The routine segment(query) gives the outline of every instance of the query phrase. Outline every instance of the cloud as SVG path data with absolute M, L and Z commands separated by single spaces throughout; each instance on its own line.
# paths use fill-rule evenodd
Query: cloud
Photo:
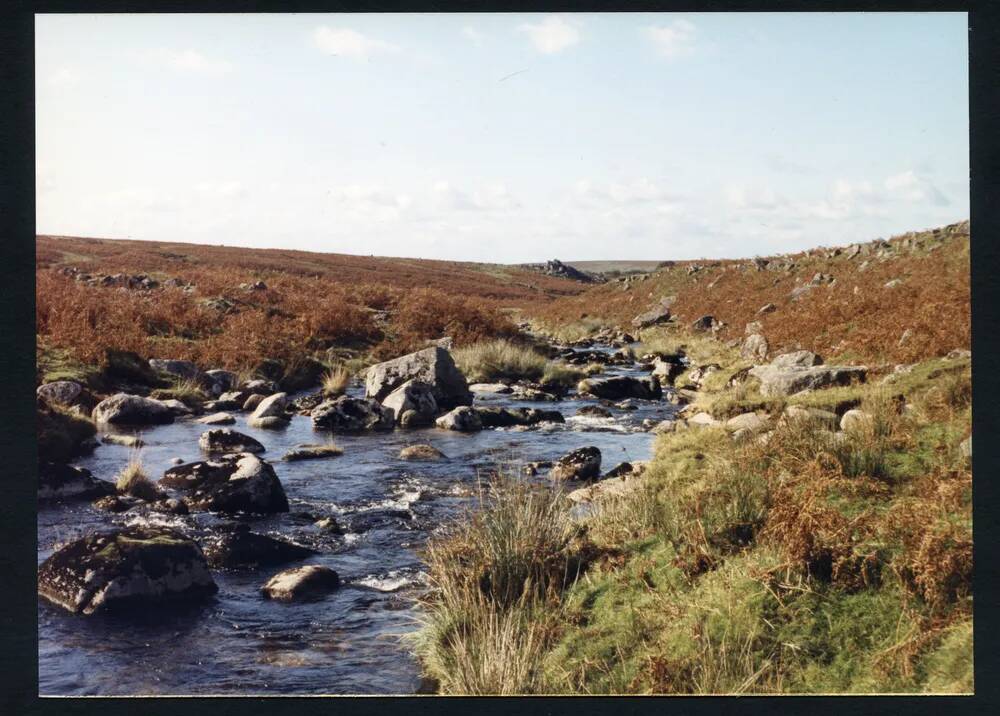
M 48 76 L 46 81 L 49 85 L 56 86 L 67 86 L 76 84 L 80 82 L 82 78 L 79 72 L 73 68 L 64 66 L 57 69 Z
M 928 202 L 936 206 L 946 206 L 950 204 L 950 200 L 928 179 L 918 174 L 913 169 L 888 177 L 884 183 L 886 190 L 896 197 L 914 203 Z
M 666 25 L 656 26 L 650 26 L 643 28 L 643 32 L 653 43 L 658 53 L 668 58 L 674 58 L 694 53 L 696 30 L 696 25 L 686 20 L 680 19 Z
M 462 36 L 477 45 L 481 45 L 484 39 L 484 35 L 472 26 L 464 26 L 461 31 Z
M 335 56 L 347 57 L 360 60 L 366 60 L 373 55 L 399 52 L 399 48 L 393 44 L 369 37 L 357 31 L 347 28 L 337 28 L 326 26 L 320 26 L 315 29 L 312 35 L 315 46 L 323 53 Z
M 790 204 L 786 199 L 767 187 L 754 187 L 730 186 L 726 192 L 726 197 L 730 205 L 737 210 L 760 212 L 774 212 L 786 207 Z
M 518 30 L 527 34 L 537 50 L 544 54 L 551 54 L 559 52 L 578 43 L 580 39 L 580 34 L 575 24 L 565 20 L 558 16 L 553 15 L 546 18 L 537 24 L 526 23 L 519 26 Z
M 196 185 L 195 189 L 199 195 L 208 198 L 219 198 L 224 199 L 241 197 L 247 194 L 246 189 L 240 181 L 231 180 L 233 181 L 213 182 L 203 182 Z
M 230 73 L 235 67 L 228 61 L 223 59 L 210 57 L 194 49 L 187 49 L 183 50 L 158 50 L 153 52 L 154 59 L 160 63 L 176 71 L 207 75 L 220 76 Z

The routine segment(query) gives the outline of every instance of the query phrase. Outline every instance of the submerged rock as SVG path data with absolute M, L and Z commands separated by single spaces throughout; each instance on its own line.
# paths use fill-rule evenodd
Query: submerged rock
M 443 348 L 435 346 L 388 361 L 377 364 L 368 369 L 365 380 L 366 397 L 382 401 L 398 388 L 408 381 L 418 381 L 429 385 L 439 408 L 447 409 L 472 403 L 472 396 L 465 378 L 454 362 L 449 352 Z
M 118 393 L 100 402 L 94 409 L 92 415 L 95 422 L 100 423 L 139 425 L 151 425 L 172 423 L 174 419 L 173 413 L 159 401 L 135 395 L 131 395 L 124 393 Z
M 98 611 L 129 605 L 202 600 L 216 593 L 217 587 L 210 573 L 203 553 L 196 543 L 176 531 L 160 528 L 139 528 L 134 527 L 88 535 L 59 549 L 38 567 L 38 594 L 53 603 L 75 613 L 92 614 Z
M 309 565 L 287 570 L 278 573 L 266 582 L 261 591 L 265 598 L 282 601 L 294 601 L 317 596 L 336 589 L 340 586 L 339 575 L 332 569 L 317 565 Z
M 183 499 L 192 510 L 211 511 L 230 513 L 240 512 L 263 513 L 287 512 L 289 508 L 288 501 L 282 485 L 271 465 L 249 453 L 224 456 L 215 461 L 189 463 L 168 469 L 158 484 L 162 486 L 178 489 L 190 493 Z
M 544 410 L 533 408 L 473 408 L 479 417 L 482 426 L 486 428 L 520 426 L 535 425 L 542 422 L 564 423 L 565 419 L 559 411 L 551 410 Z
M 238 525 L 231 529 L 212 536 L 205 541 L 204 552 L 210 566 L 220 568 L 240 568 L 277 565 L 305 558 L 315 554 L 315 550 L 280 539 L 252 532 L 244 525 Z
M 438 449 L 428 444 L 420 444 L 406 447 L 401 450 L 399 454 L 399 459 L 410 460 L 435 460 L 446 459 L 446 456 Z
M 601 461 L 602 457 L 599 448 L 592 446 L 575 449 L 555 462 L 550 474 L 551 477 L 558 480 L 592 480 L 600 477 Z
M 295 448 L 286 453 L 282 458 L 287 461 L 294 461 L 312 459 L 319 459 L 339 456 L 343 454 L 343 449 L 338 446 L 331 444 L 300 444 Z

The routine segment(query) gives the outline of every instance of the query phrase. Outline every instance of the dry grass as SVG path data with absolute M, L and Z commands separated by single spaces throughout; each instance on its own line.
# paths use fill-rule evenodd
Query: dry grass
M 129 495 L 147 501 L 154 501 L 162 497 L 157 487 L 149 478 L 145 471 L 140 450 L 130 452 L 129 461 L 116 477 L 116 488 L 119 493 Z
M 322 378 L 322 391 L 325 397 L 336 397 L 344 394 L 351 380 L 352 376 L 351 372 L 343 366 L 327 369 Z
M 546 359 L 531 348 L 504 340 L 492 340 L 477 343 L 454 350 L 453 355 L 456 364 L 470 382 L 489 382 L 520 379 L 539 380 L 546 371 Z

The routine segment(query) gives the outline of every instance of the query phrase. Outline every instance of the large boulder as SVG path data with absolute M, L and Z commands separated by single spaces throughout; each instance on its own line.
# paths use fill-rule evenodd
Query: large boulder
M 671 318 L 671 310 L 672 300 L 669 298 L 664 298 L 657 304 L 647 311 L 635 317 L 631 322 L 634 327 L 641 329 L 668 322 Z
M 390 430 L 394 427 L 395 415 L 392 409 L 383 406 L 377 400 L 356 398 L 348 396 L 341 396 L 335 399 L 324 401 L 310 412 L 314 428 L 329 430 L 336 432 L 356 432 L 368 430 Z
M 228 428 L 208 430 L 199 437 L 199 446 L 203 451 L 211 453 L 257 453 L 265 451 L 265 447 L 256 439 Z
M 773 362 L 767 365 L 756 366 L 750 370 L 750 375 L 759 379 L 761 384 L 760 391 L 763 396 L 777 396 L 790 395 L 805 390 L 811 390 L 835 386 L 848 385 L 856 381 L 863 382 L 867 375 L 867 368 L 862 366 L 829 366 L 825 365 L 781 367 Z
M 799 350 L 777 356 L 771 361 L 771 366 L 778 368 L 790 368 L 811 367 L 823 364 L 823 359 L 813 352 L 806 350 Z
M 178 532 L 164 528 L 131 527 L 108 532 L 92 534 L 72 542 L 58 550 L 38 567 L 38 595 L 74 613 L 91 614 L 98 611 L 129 605 L 161 604 L 167 602 L 204 600 L 217 592 L 217 587 L 208 569 L 205 557 L 197 544 Z
M 462 432 L 473 432 L 481 430 L 484 427 L 480 416 L 476 410 L 468 406 L 459 406 L 437 419 L 434 423 L 438 428 Z
M 661 398 L 662 392 L 659 382 L 652 378 L 637 378 L 629 376 L 613 376 L 609 377 L 597 377 L 585 379 L 578 384 L 577 391 L 581 393 L 586 393 L 601 398 L 612 400 L 619 400 L 625 398 L 656 399 Z
M 593 480 L 600 477 L 602 456 L 600 450 L 592 445 L 574 450 L 556 461 L 550 473 L 551 478 L 561 480 Z
M 374 365 L 367 370 L 365 381 L 366 397 L 381 401 L 388 397 L 392 392 L 408 381 L 419 381 L 430 385 L 439 408 L 448 409 L 461 405 L 471 405 L 472 396 L 465 378 L 454 362 L 449 352 L 443 348 L 435 346 L 388 361 Z
M 83 392 L 82 385 L 73 381 L 60 380 L 44 384 L 36 389 L 36 396 L 44 399 L 51 404 L 58 404 L 68 406 L 76 404 L 80 398 Z
M 329 568 L 317 565 L 309 565 L 283 571 L 270 578 L 261 589 L 263 596 L 268 599 L 283 601 L 295 601 L 318 596 L 336 589 L 340 586 L 340 580 L 337 572 Z
M 252 532 L 243 524 L 237 524 L 206 539 L 204 546 L 204 552 L 210 566 L 228 569 L 276 565 L 306 558 L 316 553 L 315 550 L 280 539 Z
M 289 508 L 287 497 L 280 481 L 271 465 L 250 453 L 243 453 L 235 455 L 227 455 L 216 460 L 183 464 L 168 469 L 158 484 L 190 493 L 183 498 L 191 510 L 210 511 L 228 513 L 242 512 L 264 514 L 287 512 Z
M 408 421 L 408 426 L 427 425 L 432 423 L 438 411 L 438 407 L 432 385 L 416 380 L 410 380 L 398 387 L 382 401 L 382 407 L 391 408 L 398 419 L 410 411 L 416 413 L 416 417 L 411 417 Z
M 131 395 L 124 393 L 118 393 L 98 403 L 91 414 L 96 423 L 105 423 L 135 425 L 150 425 L 171 423 L 174 419 L 174 413 L 160 401 L 135 395 Z
M 91 500 L 116 493 L 115 485 L 111 482 L 95 478 L 89 470 L 64 464 L 40 462 L 38 466 L 38 501 L 84 499 Z

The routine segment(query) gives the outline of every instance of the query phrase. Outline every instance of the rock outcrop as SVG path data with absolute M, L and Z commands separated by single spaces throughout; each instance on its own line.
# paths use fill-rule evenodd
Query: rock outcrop
M 820 357 L 808 351 L 797 351 L 776 357 L 770 364 L 752 367 L 750 374 L 760 380 L 762 395 L 769 396 L 789 395 L 802 391 L 849 384 L 855 381 L 863 382 L 867 375 L 867 368 L 862 366 L 823 366 Z

